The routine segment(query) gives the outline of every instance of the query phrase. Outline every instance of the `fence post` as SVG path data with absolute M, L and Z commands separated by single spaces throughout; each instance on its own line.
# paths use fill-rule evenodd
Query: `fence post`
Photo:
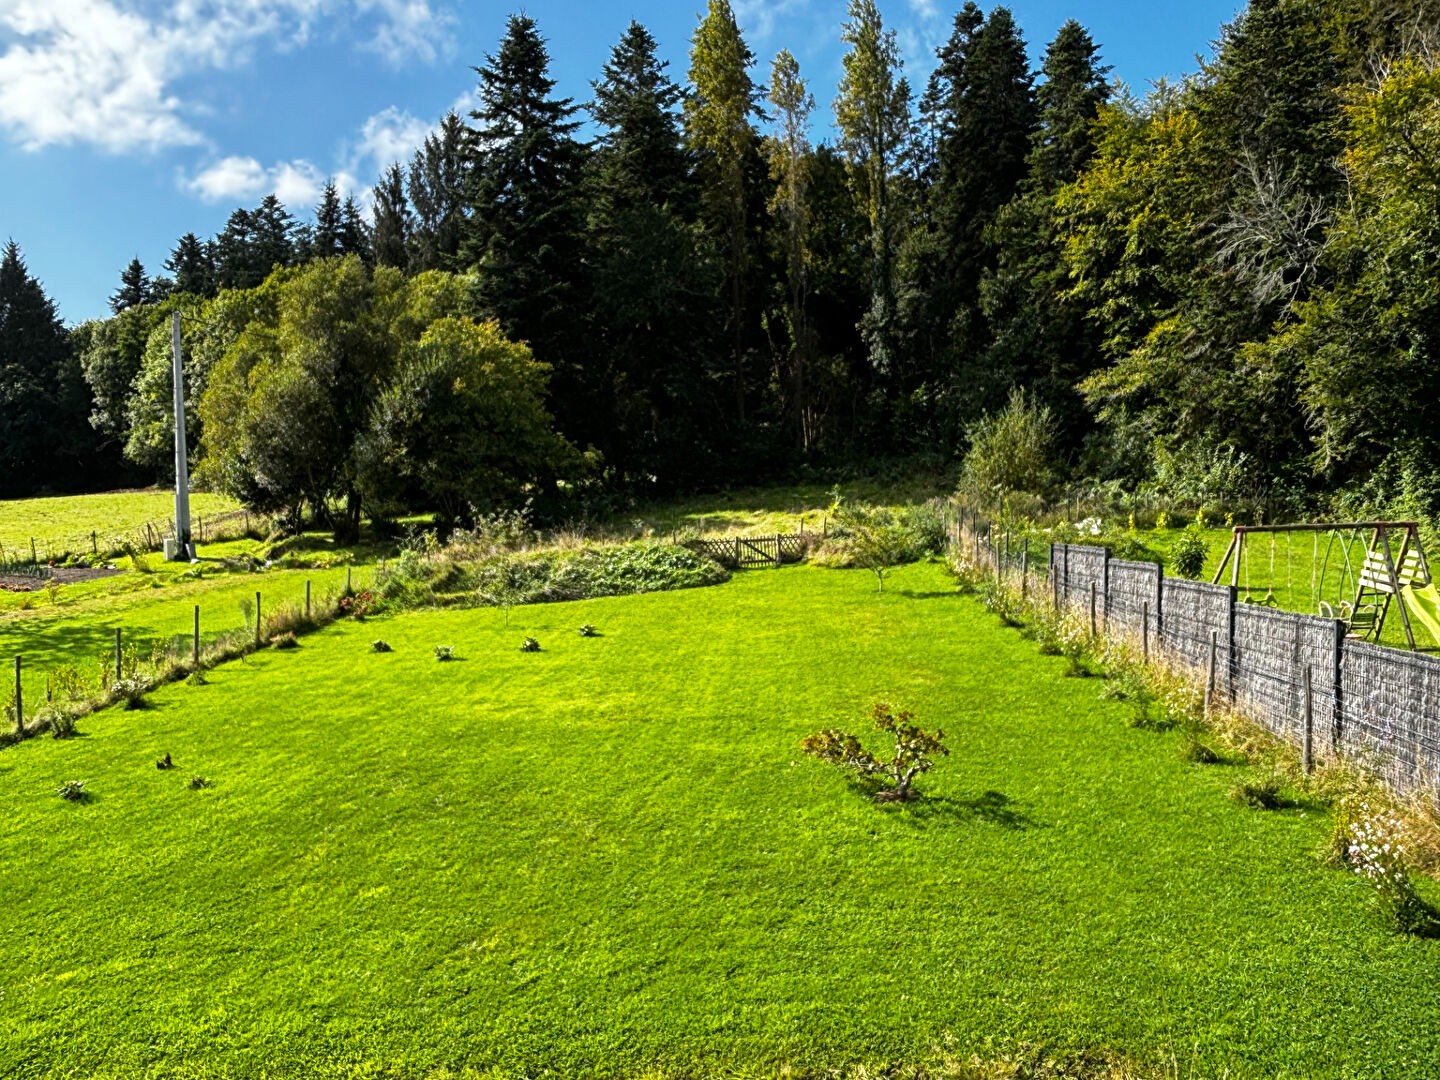
M 98 539 L 96 531 L 92 531 L 91 538 L 92 536 L 92 554 L 98 554 Z
M 1235 634 L 1236 628 L 1238 600 L 1238 589 L 1234 586 L 1229 586 L 1229 601 L 1227 615 L 1227 642 L 1226 665 L 1225 669 L 1227 694 L 1234 700 L 1234 682 L 1237 665 L 1236 642 Z
M 262 619 L 261 594 L 258 590 L 255 595 L 255 643 L 258 648 L 261 642 L 261 625 Z
M 1313 710 L 1312 687 L 1312 668 L 1307 665 L 1303 671 L 1303 724 L 1302 765 L 1304 773 L 1308 775 L 1314 772 L 1313 755 Z
M 30 544 L 32 555 L 32 564 L 38 564 L 38 558 L 35 539 L 31 536 L 30 540 Z
M 1150 638 L 1149 625 L 1150 605 L 1148 601 L 1142 603 L 1142 653 L 1143 661 L 1148 664 L 1150 657 Z
M 1022 552 L 1021 567 L 1022 572 L 1021 583 L 1021 598 L 1022 604 L 1026 602 L 1028 598 L 1028 577 L 1029 571 L 1028 550 Z
M 311 616 L 311 580 L 306 578 L 305 589 L 305 616 L 308 621 Z
M 1155 613 L 1157 648 L 1163 652 L 1164 644 L 1164 617 L 1163 604 L 1164 588 L 1163 584 L 1164 580 L 1163 565 L 1156 564 L 1156 584 Z
M 1098 637 L 1097 613 L 1097 588 L 1096 583 L 1092 580 L 1090 584 L 1090 626 L 1091 638 L 1094 639 Z
M 1211 630 L 1211 645 L 1208 663 L 1206 685 L 1204 695 L 1203 715 L 1207 721 L 1211 714 L 1213 700 L 1216 687 L 1216 669 L 1218 649 L 1218 631 Z
M 1102 591 L 1104 624 L 1108 634 L 1109 625 L 1110 601 L 1109 585 L 1110 581 L 1110 568 L 1111 552 L 1108 547 L 1104 549 L 1104 556 L 1102 566 Z
M 117 682 L 121 680 L 122 676 L 122 629 L 118 626 L 115 630 L 115 678 Z
M 192 661 L 194 666 L 198 669 L 200 654 L 201 639 L 200 616 L 200 605 L 194 605 L 193 620 Z
M 1331 738 L 1332 752 L 1336 757 L 1340 756 L 1343 743 L 1343 658 L 1346 636 L 1346 624 L 1336 619 L 1333 658 L 1333 709 Z
M 14 659 L 14 693 L 15 731 L 19 733 L 23 732 L 23 705 L 22 682 L 22 658 L 18 654 Z

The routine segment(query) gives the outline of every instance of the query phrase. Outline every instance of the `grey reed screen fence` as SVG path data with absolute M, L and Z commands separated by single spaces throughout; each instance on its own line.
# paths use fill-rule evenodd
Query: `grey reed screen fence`
M 1241 710 L 1279 736 L 1298 742 L 1303 736 L 1307 674 L 1314 746 L 1363 759 L 1400 792 L 1440 786 L 1440 658 L 1348 639 L 1342 622 L 1238 602 L 1234 588 L 1167 577 L 1157 565 L 1114 559 L 1104 547 L 1056 544 L 1049 553 L 1054 597 L 1065 605 L 1088 611 L 1093 589 L 1107 629 L 1137 637 L 1148 611 L 1150 639 L 1159 652 L 1199 671 L 1207 671 L 1212 648 L 1216 651 L 1216 687 Z

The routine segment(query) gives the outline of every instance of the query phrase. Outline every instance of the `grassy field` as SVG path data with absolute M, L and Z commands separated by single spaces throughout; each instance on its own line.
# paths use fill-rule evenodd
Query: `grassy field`
M 8 898 L 0 979 L 0 1075 L 118 1077 L 771 1076 L 926 1065 L 1018 1054 L 1025 1046 L 1127 1059 L 1168 1077 L 1420 1077 L 1440 1058 L 1440 943 L 1397 937 L 1384 929 L 1359 878 L 1321 865 L 1325 814 L 1244 810 L 1226 796 L 1241 769 L 1182 763 L 1174 735 L 1133 731 L 1118 706 L 960 596 L 936 564 L 900 569 L 880 597 L 869 574 L 800 567 L 743 573 L 721 588 L 515 609 L 424 613 L 328 628 L 291 653 L 266 652 L 214 671 L 210 686 L 165 688 L 150 710 L 94 715 L 74 742 L 39 739 L 0 752 L 0 897 Z M 863 713 L 878 696 L 902 702 L 949 732 L 953 755 L 925 780 L 923 803 L 880 808 L 797 747 L 806 732 Z M 71 805 L 53 793 L 67 779 L 84 779 L 95 798 Z M 455 645 L 459 662 L 435 663 L 436 644 Z M 152 762 L 169 751 L 179 768 L 158 772 Z M 527 633 L 546 651 L 517 651 Z
M 39 548 L 64 540 L 87 536 L 94 530 L 102 536 L 122 533 L 152 521 L 167 521 L 174 515 L 174 493 L 168 489 L 145 489 L 98 494 L 0 501 L 0 544 L 6 552 L 23 552 L 28 559 L 30 541 L 34 538 Z M 238 504 L 224 496 L 195 492 L 191 497 L 192 515 L 207 515 L 238 509 Z

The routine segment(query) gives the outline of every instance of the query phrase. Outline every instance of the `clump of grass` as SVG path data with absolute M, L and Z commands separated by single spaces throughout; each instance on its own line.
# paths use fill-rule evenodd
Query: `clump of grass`
M 585 623 L 580 626 L 578 632 L 580 636 L 591 638 L 601 636 L 599 631 L 593 624 Z
M 205 777 L 197 775 L 191 778 L 188 783 L 189 790 L 200 790 L 213 786 L 213 782 Z
M 191 671 L 184 681 L 185 685 L 195 687 L 207 685 L 208 681 L 205 677 L 202 671 L 198 670 Z
M 69 780 L 56 789 L 56 794 L 67 801 L 78 802 L 86 801 L 90 795 L 84 780 Z
M 297 648 L 299 643 L 295 633 L 292 631 L 288 631 L 274 636 L 270 640 L 271 646 L 276 649 L 283 650 L 293 649 Z
M 1263 776 L 1240 780 L 1231 789 L 1230 794 L 1231 798 L 1242 805 L 1256 809 L 1269 810 L 1281 809 L 1290 804 L 1282 795 L 1283 778 L 1277 771 Z
M 370 647 L 372 652 L 379 653 L 389 653 L 393 651 L 392 647 L 389 643 L 382 639 L 377 639 L 372 641 Z
M 434 655 L 437 662 L 448 662 L 456 659 L 454 647 L 450 645 L 438 645 L 434 647 Z
M 521 652 L 530 652 L 530 653 L 542 651 L 541 646 L 536 638 L 527 636 L 519 647 Z
M 136 710 L 150 707 L 146 695 L 150 688 L 148 682 L 137 674 L 114 681 L 111 686 L 111 693 L 114 699 L 123 704 L 126 710 Z
M 171 754 L 167 751 L 163 758 L 157 759 L 156 764 L 157 770 L 168 770 L 174 768 L 174 764 L 171 757 Z

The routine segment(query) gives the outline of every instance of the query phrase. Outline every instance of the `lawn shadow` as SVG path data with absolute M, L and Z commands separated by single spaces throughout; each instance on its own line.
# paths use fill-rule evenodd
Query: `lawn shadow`
M 946 823 L 957 824 L 977 822 L 1010 831 L 1018 831 L 1044 827 L 1043 823 L 1037 821 L 1021 810 L 1015 800 L 998 791 L 988 790 L 980 795 L 968 798 L 922 794 L 915 801 L 889 805 L 909 823 L 922 828 Z
M 892 593 L 909 599 L 920 600 L 925 600 L 939 598 L 955 597 L 961 595 L 957 589 L 920 591 L 907 589 L 894 589 Z

